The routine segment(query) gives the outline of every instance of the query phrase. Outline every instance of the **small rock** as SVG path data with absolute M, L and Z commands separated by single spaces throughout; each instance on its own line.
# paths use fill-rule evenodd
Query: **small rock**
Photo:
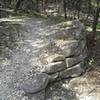
M 35 93 L 40 91 L 46 88 L 47 84 L 48 84 L 49 78 L 47 74 L 43 73 L 39 74 L 37 74 L 32 77 L 33 78 L 28 79 L 21 85 L 21 89 L 22 89 L 27 93 Z
M 79 76 L 80 75 L 84 72 L 84 69 L 81 67 L 83 67 L 83 63 L 82 62 L 74 66 L 63 71 L 59 73 L 59 77 L 62 78 L 75 77 Z
M 50 74 L 50 78 L 49 82 L 51 82 L 55 81 L 58 77 L 59 76 L 59 72 L 58 72 L 56 73 L 55 73 L 51 75 Z

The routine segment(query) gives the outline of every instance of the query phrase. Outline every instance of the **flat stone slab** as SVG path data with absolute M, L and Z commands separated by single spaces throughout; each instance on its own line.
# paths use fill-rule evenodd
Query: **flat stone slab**
M 59 61 L 61 62 L 57 62 L 51 63 L 45 66 L 46 67 L 42 69 L 43 71 L 42 72 L 50 74 L 55 73 L 59 71 L 61 71 L 65 69 L 66 69 L 66 65 L 65 61 Z
M 67 68 L 72 67 L 81 62 L 82 60 L 83 62 L 85 58 L 84 55 L 81 54 L 81 55 L 75 57 L 67 58 L 66 59 L 66 66 Z
M 48 63 L 57 62 L 64 61 L 65 60 L 65 56 L 63 55 L 62 55 L 56 53 L 54 54 L 53 54 L 49 55 L 51 54 L 46 55 L 42 55 L 40 56 L 44 56 L 43 60 Z
M 80 62 L 80 63 L 74 66 L 63 71 L 59 73 L 59 77 L 62 78 L 75 77 L 80 76 L 84 71 L 83 66 L 83 62 Z

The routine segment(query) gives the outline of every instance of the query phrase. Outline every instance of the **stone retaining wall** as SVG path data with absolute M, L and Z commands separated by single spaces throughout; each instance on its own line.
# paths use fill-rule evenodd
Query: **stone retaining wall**
M 86 45 L 86 35 L 84 31 L 84 26 L 78 21 L 67 21 L 69 22 L 64 22 L 59 24 L 52 27 L 47 27 L 51 29 L 51 31 L 49 30 L 52 34 L 46 35 L 45 38 L 46 42 L 45 43 L 45 48 L 44 46 L 42 51 L 41 49 L 41 52 L 39 56 L 40 61 L 42 65 L 41 69 L 40 67 L 39 73 L 34 74 L 32 78 L 31 79 L 27 79 L 21 86 L 21 90 L 22 89 L 30 96 L 32 100 L 45 100 L 45 89 L 50 82 L 61 79 L 68 78 L 73 78 L 81 75 L 84 71 L 84 61 L 87 55 L 86 54 L 87 50 Z

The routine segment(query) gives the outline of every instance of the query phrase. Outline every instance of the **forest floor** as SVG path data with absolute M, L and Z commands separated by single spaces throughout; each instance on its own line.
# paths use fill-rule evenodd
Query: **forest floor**
M 30 77 L 32 74 L 31 70 L 33 70 L 32 67 L 33 66 L 35 61 L 33 60 L 34 56 L 38 56 L 39 54 L 38 48 L 40 47 L 41 43 L 40 39 L 42 38 L 42 35 L 44 33 L 45 36 L 46 32 L 46 31 L 43 32 L 43 31 L 47 26 L 44 20 L 38 19 L 40 18 L 34 18 L 18 19 L 12 18 L 14 19 L 0 19 L 0 100 L 22 100 L 22 92 L 17 89 L 19 88 L 17 88 L 22 81 L 26 78 Z M 93 58 L 95 62 L 90 66 L 85 74 L 79 77 L 69 80 L 64 80 L 50 84 L 46 91 L 46 100 L 100 100 L 100 43 L 99 38 L 97 42 L 96 40 L 96 44 L 93 48 L 91 52 L 92 52 Z M 52 24 L 52 22 L 49 22 L 49 24 Z M 41 35 L 41 30 L 42 32 L 42 34 Z

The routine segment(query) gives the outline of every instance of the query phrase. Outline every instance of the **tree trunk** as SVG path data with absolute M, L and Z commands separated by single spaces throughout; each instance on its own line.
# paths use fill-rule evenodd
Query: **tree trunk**
M 36 0 L 36 9 L 38 13 L 39 11 L 39 0 Z
M 96 27 L 98 22 L 100 10 L 99 6 L 98 8 L 97 6 L 96 12 L 94 18 L 93 24 L 92 29 L 93 27 L 92 33 L 93 31 L 92 36 L 93 41 L 95 39 L 96 31 Z
M 65 20 L 67 18 L 67 14 L 66 7 L 66 0 L 63 0 L 63 2 L 64 14 Z
M 87 20 L 90 15 L 91 11 L 91 0 L 88 0 L 88 9 Z
M 79 19 L 80 18 L 80 14 L 82 2 L 82 0 L 78 0 L 76 5 L 77 11 L 77 18 Z
M 16 12 L 19 8 L 21 4 L 24 0 L 18 0 L 18 2 L 16 4 L 15 10 Z
M 44 1 L 42 0 L 41 1 L 42 5 L 41 3 L 42 7 L 42 11 L 44 11 Z

